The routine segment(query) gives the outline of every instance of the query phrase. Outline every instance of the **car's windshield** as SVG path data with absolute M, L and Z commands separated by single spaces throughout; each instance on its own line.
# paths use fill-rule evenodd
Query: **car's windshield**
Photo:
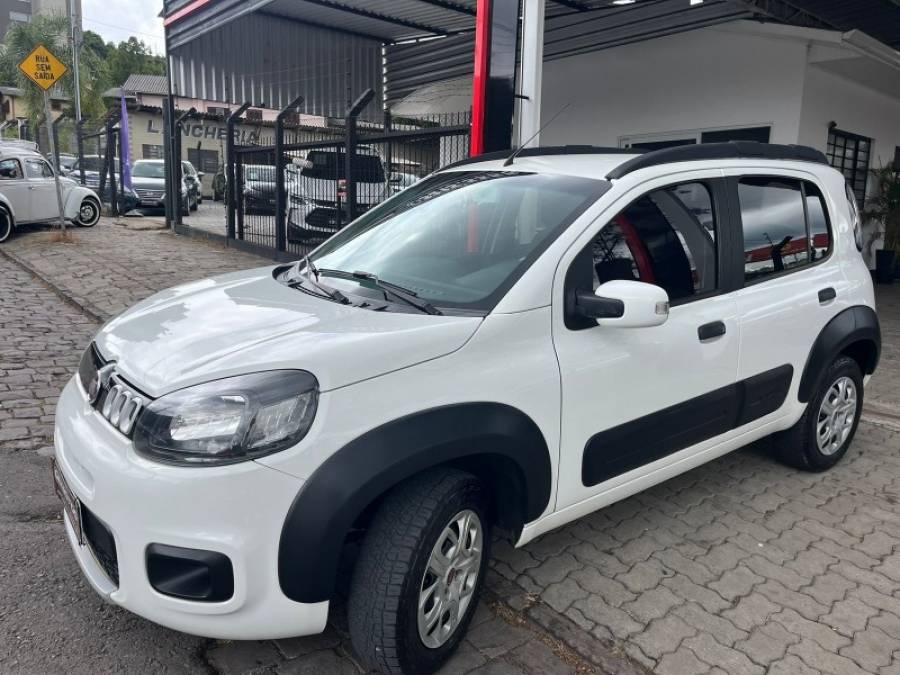
M 153 178 L 159 178 L 161 179 L 165 177 L 165 165 L 162 163 L 136 162 L 133 167 L 132 172 L 132 177 Z
M 244 168 L 244 181 L 261 182 L 275 182 L 275 167 L 269 166 L 248 166 Z
M 392 200 L 375 208 L 331 239 L 311 257 L 321 271 L 366 272 L 410 290 L 437 306 L 488 311 L 551 241 L 610 186 L 604 181 L 568 176 L 507 171 L 464 171 L 439 174 L 414 186 Z

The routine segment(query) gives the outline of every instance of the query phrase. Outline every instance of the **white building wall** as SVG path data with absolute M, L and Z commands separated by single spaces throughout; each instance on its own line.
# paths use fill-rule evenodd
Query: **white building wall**
M 896 146 L 900 146 L 900 90 L 892 97 L 811 65 L 805 81 L 801 119 L 798 142 L 825 151 L 827 143 L 829 122 L 835 121 L 839 129 L 872 138 L 871 167 L 875 168 L 892 162 Z
M 896 147 L 900 146 L 900 90 L 894 98 L 843 77 L 810 65 L 805 82 L 801 121 L 798 142 L 825 151 L 827 146 L 828 124 L 833 121 L 840 130 L 857 134 L 871 138 L 870 167 L 877 168 L 893 162 Z M 864 229 L 864 255 L 870 268 L 874 268 L 874 251 L 882 246 L 879 227 L 872 223 L 866 223 Z M 870 195 L 877 187 L 870 176 L 867 188 Z
M 772 125 L 771 143 L 796 143 L 800 127 L 806 52 L 805 42 L 757 35 L 724 26 L 704 29 L 544 63 L 542 118 L 545 122 L 569 102 L 571 106 L 541 134 L 541 145 L 582 144 L 617 146 L 623 136 L 717 128 Z

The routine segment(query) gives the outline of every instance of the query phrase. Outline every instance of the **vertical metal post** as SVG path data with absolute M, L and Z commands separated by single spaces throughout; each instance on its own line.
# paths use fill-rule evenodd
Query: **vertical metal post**
M 197 113 L 196 108 L 191 107 L 188 111 L 179 116 L 175 121 L 172 168 L 173 187 L 176 197 L 175 202 L 176 206 L 175 221 L 177 225 L 182 225 L 184 208 L 182 193 L 183 174 L 182 165 L 182 146 L 183 124 L 184 121 Z M 188 204 L 190 204 L 190 198 L 188 194 Z
M 392 153 L 393 147 L 391 140 L 386 140 L 384 148 L 384 165 L 388 174 L 387 178 L 389 187 L 390 185 L 390 178 L 393 171 L 392 165 L 393 163 Z M 385 133 L 390 133 L 392 126 L 392 116 L 390 110 L 386 109 L 384 111 L 384 116 L 383 129 Z
M 76 121 L 76 128 L 77 146 L 79 170 L 80 177 L 79 181 L 81 185 L 85 185 L 86 179 L 85 179 L 84 156 L 84 140 L 83 135 L 84 131 L 83 127 L 84 121 L 80 119 Z
M 117 184 L 115 172 L 116 166 L 116 159 L 117 133 L 115 129 L 115 120 L 111 119 L 107 125 L 107 144 L 108 166 L 110 182 L 110 198 L 111 212 L 114 217 L 119 217 L 117 188 Z
M 43 96 L 45 120 L 47 128 L 48 140 L 50 147 L 51 155 L 56 155 L 56 148 L 53 136 L 53 124 L 51 117 L 49 93 L 45 89 Z M 58 168 L 54 173 L 55 187 L 58 208 L 59 224 L 61 231 L 65 233 L 65 222 L 63 202 Z
M 355 157 L 357 141 L 357 119 L 361 111 L 371 102 L 375 95 L 374 89 L 369 88 L 358 97 L 348 110 L 345 119 L 345 163 L 346 199 L 348 222 L 354 220 L 356 216 L 357 201 L 356 184 L 354 179 Z
M 52 155 L 54 164 L 54 168 L 58 174 L 60 170 L 60 161 L 59 156 L 60 154 L 58 125 L 65 117 L 62 115 L 52 122 Z
M 286 206 L 287 198 L 285 180 L 285 170 L 286 166 L 284 152 L 284 120 L 292 111 L 297 110 L 304 100 L 304 96 L 300 96 L 295 99 L 285 108 L 279 112 L 276 118 L 275 139 L 275 169 L 276 195 L 275 222 L 276 250 L 281 251 L 286 251 L 286 236 L 287 232 L 286 213 Z
M 250 106 L 250 102 L 245 102 L 235 112 L 228 116 L 226 123 L 226 181 L 225 198 L 227 214 L 227 239 L 235 239 L 235 221 L 237 200 L 235 187 L 236 183 L 236 173 L 235 168 L 237 159 L 235 151 L 236 144 L 235 135 L 235 128 L 244 113 Z
M 172 146 L 171 137 L 171 116 L 169 102 L 172 99 L 166 98 L 163 105 L 164 161 L 165 189 L 165 198 L 164 202 L 165 210 L 165 219 L 167 227 L 174 228 L 173 201 L 171 197 L 172 193 L 171 164 L 171 150 Z

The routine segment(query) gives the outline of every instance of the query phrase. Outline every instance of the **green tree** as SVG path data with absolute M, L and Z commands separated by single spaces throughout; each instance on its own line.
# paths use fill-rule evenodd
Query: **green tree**
M 127 41 L 120 42 L 117 46 L 111 44 L 107 45 L 109 49 L 107 60 L 111 85 L 116 87 L 122 86 L 129 76 L 133 74 L 161 75 L 165 73 L 165 62 L 164 58 L 154 55 L 144 42 L 134 37 L 130 37 Z

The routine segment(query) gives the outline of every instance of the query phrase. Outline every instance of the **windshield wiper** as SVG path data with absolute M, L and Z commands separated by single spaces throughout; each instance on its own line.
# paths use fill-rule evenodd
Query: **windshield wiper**
M 346 272 L 342 270 L 318 269 L 319 274 L 339 277 L 343 278 L 369 281 L 379 289 L 399 299 L 409 305 L 425 313 L 432 315 L 442 315 L 443 313 L 428 301 L 421 298 L 413 291 L 393 283 L 382 280 L 374 273 L 363 271 Z
M 351 300 L 338 290 L 328 287 L 318 282 L 319 272 L 307 255 L 304 258 L 305 267 L 304 276 L 298 276 L 292 281 L 288 285 L 292 287 L 296 287 L 305 283 L 317 290 L 317 294 L 322 295 L 340 304 L 351 304 Z

